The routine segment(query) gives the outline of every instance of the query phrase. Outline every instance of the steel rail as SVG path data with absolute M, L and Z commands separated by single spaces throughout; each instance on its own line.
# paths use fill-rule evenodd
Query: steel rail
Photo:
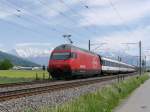
M 94 78 L 86 79 L 71 81 L 67 81 L 63 83 L 54 84 L 46 86 L 40 87 L 31 88 L 25 89 L 16 90 L 4 92 L 0 92 L 0 102 L 9 100 L 14 99 L 20 98 L 28 96 L 36 95 L 44 93 L 48 93 L 49 92 L 61 90 L 71 88 L 77 87 L 85 85 L 89 85 L 91 84 L 98 83 L 106 81 L 115 80 L 113 79 L 118 79 L 118 77 L 116 74 L 115 76 L 111 76 L 99 77 Z M 131 75 L 125 74 L 127 75 L 122 75 L 120 76 L 126 77 Z
M 54 82 L 54 80 L 38 80 L 36 81 L 37 80 L 29 82 L 24 82 L 12 83 L 0 84 L 0 88 L 4 88 L 13 87 L 23 86 L 37 84 L 42 84 L 47 83 Z

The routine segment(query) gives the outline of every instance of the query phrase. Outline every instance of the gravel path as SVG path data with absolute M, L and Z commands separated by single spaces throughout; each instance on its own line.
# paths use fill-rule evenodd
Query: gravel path
M 85 94 L 89 93 L 94 92 L 105 86 L 113 83 L 117 81 L 116 80 L 112 80 L 114 81 L 105 82 L 94 84 L 93 84 L 86 86 L 79 87 L 63 90 L 47 93 L 45 93 L 38 95 L 27 97 L 15 99 L 9 101 L 1 102 L 0 105 L 0 112 L 21 112 L 28 108 L 33 108 L 31 109 L 36 110 L 43 106 L 48 106 L 50 107 L 61 104 L 65 102 L 73 99 Z

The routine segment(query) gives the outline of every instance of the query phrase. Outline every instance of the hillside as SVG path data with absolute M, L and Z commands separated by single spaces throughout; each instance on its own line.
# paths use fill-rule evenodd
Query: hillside
M 14 65 L 21 66 L 39 66 L 39 65 L 24 59 L 18 57 L 10 54 L 6 53 L 0 51 L 0 61 L 5 59 L 9 59 Z

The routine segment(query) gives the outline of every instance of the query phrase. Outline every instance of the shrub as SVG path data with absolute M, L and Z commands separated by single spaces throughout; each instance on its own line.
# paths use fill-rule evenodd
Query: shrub
M 6 59 L 4 59 L 4 60 L 0 62 L 0 70 L 8 70 L 13 67 L 13 65 L 10 60 Z

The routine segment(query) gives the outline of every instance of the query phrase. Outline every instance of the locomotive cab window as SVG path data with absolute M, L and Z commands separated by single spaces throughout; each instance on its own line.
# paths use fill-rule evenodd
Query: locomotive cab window
M 69 52 L 65 52 L 61 53 L 53 53 L 51 57 L 51 60 L 65 60 L 70 58 L 71 56 Z

